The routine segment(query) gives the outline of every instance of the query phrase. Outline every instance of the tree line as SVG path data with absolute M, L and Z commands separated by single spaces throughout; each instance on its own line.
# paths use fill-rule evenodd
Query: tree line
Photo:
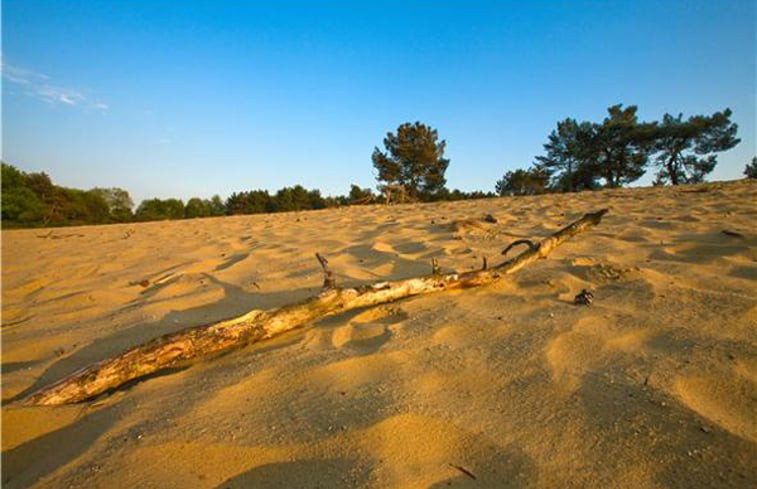
M 615 188 L 634 182 L 643 176 L 650 167 L 657 171 L 654 185 L 700 183 L 717 165 L 717 153 L 733 148 L 741 141 L 737 136 L 738 126 L 730 120 L 732 113 L 729 108 L 709 116 L 697 115 L 684 119 L 682 114 L 675 116 L 666 113 L 661 121 L 643 122 L 638 120 L 636 105 L 625 107 L 620 104 L 607 108 L 608 115 L 601 122 L 579 121 L 569 117 L 559 122 L 543 146 L 544 154 L 536 157 L 531 167 L 507 172 L 495 185 L 498 195 L 529 195 L 547 192 L 569 192 L 602 188 Z
M 55 185 L 46 173 L 27 173 L 2 162 L 2 228 L 18 228 L 138 222 L 173 219 L 186 219 L 230 215 L 312 210 L 343 206 L 373 204 L 381 201 L 380 197 L 369 188 L 352 185 L 347 195 L 323 197 L 318 189 L 309 190 L 301 185 L 283 188 L 273 193 L 263 190 L 235 192 L 224 201 L 218 194 L 209 199 L 191 198 L 186 202 L 175 198 L 162 199 L 156 198 L 143 200 L 134 210 L 134 203 L 128 192 L 120 188 L 94 188 L 86 191 Z M 469 193 L 456 190 L 449 193 L 449 198 L 457 200 L 485 197 L 493 197 L 494 193 L 473 192 Z
M 263 190 L 235 192 L 225 200 L 215 194 L 211 199 L 191 198 L 185 203 L 179 199 L 149 199 L 142 201 L 136 209 L 128 191 L 118 188 L 96 188 L 86 191 L 54 185 L 46 173 L 26 173 L 2 162 L 2 227 L 31 227 L 110 223 L 310 210 L 341 206 L 379 203 L 449 201 L 512 195 L 531 195 L 549 192 L 569 192 L 619 187 L 636 181 L 651 167 L 657 171 L 654 185 L 694 183 L 702 182 L 717 164 L 716 153 L 730 149 L 740 142 L 737 136 L 738 126 L 730 120 L 732 114 L 729 108 L 709 116 L 699 115 L 687 118 L 665 114 L 661 121 L 643 122 L 638 120 L 637 107 L 618 104 L 608 108 L 608 114 L 602 122 L 578 121 L 569 117 L 559 122 L 543 146 L 544 154 L 535 157 L 531 167 L 507 172 L 495 185 L 495 192 L 447 190 L 445 176 L 450 160 L 444 157 L 446 141 L 440 140 L 436 130 L 420 122 L 401 124 L 395 132 L 385 134 L 383 151 L 376 147 L 371 157 L 376 174 L 378 192 L 352 184 L 348 195 L 324 197 L 318 189 L 307 189 L 301 185 L 283 188 L 273 193 Z M 748 178 L 757 178 L 757 157 L 744 170 Z

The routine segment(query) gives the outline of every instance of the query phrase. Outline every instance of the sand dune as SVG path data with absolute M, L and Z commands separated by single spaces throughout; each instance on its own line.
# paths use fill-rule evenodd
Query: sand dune
M 605 487 L 630 488 L 755 487 L 757 474 L 757 184 L 743 181 L 677 188 L 655 188 L 419 205 L 353 207 L 309 212 L 47 230 L 2 231 L 2 395 L 2 487 L 284 488 Z M 325 253 L 340 283 L 354 284 L 429 274 L 431 257 L 445 270 L 469 270 L 497 260 L 502 247 L 514 239 L 543 237 L 587 212 L 610 207 L 601 225 L 563 245 L 549 257 L 490 287 L 431 295 L 336 316 L 272 340 L 139 383 L 86 404 L 53 408 L 19 408 L 7 403 L 79 368 L 162 334 L 238 315 L 252 308 L 272 308 L 316 294 L 323 278 L 314 253 Z M 571 299 L 585 287 L 595 292 L 595 302 L 589 307 L 574 306 Z M 496 224 L 482 219 L 487 213 L 497 217 Z

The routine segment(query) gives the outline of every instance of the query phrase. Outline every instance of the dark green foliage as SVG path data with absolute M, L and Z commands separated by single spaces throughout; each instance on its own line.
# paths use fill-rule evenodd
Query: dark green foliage
M 322 196 L 320 190 L 316 189 L 307 192 L 309 208 L 314 210 L 323 209 L 327 207 L 326 200 Z
M 293 187 L 286 187 L 279 190 L 272 196 L 265 190 L 258 190 L 234 193 L 227 199 L 226 206 L 228 214 L 251 214 L 273 212 L 281 212 L 320 209 L 327 207 L 328 201 L 321 194 L 319 190 L 308 190 L 299 184 Z
M 465 192 L 461 192 L 464 200 L 471 200 L 488 198 L 492 198 L 497 197 L 495 193 L 488 191 L 487 192 L 476 190 L 477 191 Z
M 352 183 L 348 197 L 348 202 L 351 204 L 357 204 L 357 205 L 374 203 L 375 197 L 371 189 L 369 188 L 362 188 Z
M 432 201 L 452 201 L 471 200 L 478 199 L 493 198 L 497 196 L 495 193 L 491 192 L 477 191 L 479 190 L 467 192 L 457 189 L 449 190 L 444 188 L 433 196 Z
M 189 199 L 184 209 L 184 217 L 189 218 L 206 217 L 211 215 L 211 203 L 209 200 L 205 200 L 195 197 Z
M 46 213 L 46 206 L 44 202 L 28 184 L 27 174 L 21 172 L 12 166 L 2 163 L 2 227 L 36 226 L 41 224 Z
M 267 190 L 256 190 L 244 192 L 234 193 L 226 200 L 226 210 L 229 215 L 244 214 L 253 214 L 258 213 L 273 212 L 273 204 L 272 199 Z
M 503 196 L 535 195 L 545 193 L 548 189 L 550 175 L 548 171 L 542 167 L 533 167 L 527 170 L 518 169 L 514 171 L 508 171 L 496 184 L 495 188 L 498 195 Z
M 704 181 L 705 176 L 713 170 L 717 162 L 716 156 L 710 153 L 725 151 L 733 147 L 741 141 L 736 137 L 738 126 L 730 121 L 732 113 L 729 108 L 709 116 L 693 116 L 684 122 L 680 113 L 677 118 L 665 113 L 662 121 L 657 128 L 654 150 L 658 153 L 654 163 L 660 168 L 657 174 L 657 182 L 676 185 L 684 183 L 698 183 Z
M 209 202 L 209 208 L 211 216 L 221 216 L 226 214 L 226 206 L 219 195 L 215 194 L 217 195 L 213 195 Z
M 113 222 L 129 222 L 133 217 L 132 209 L 134 205 L 128 191 L 118 188 L 95 188 L 90 191 L 102 197 L 102 198 L 108 205 L 110 217 Z
M 757 156 L 755 156 L 754 158 L 753 156 L 751 163 L 746 165 L 744 172 L 744 175 L 748 178 L 753 179 L 757 179 Z
M 740 140 L 736 138 L 737 125 L 730 121 L 731 111 L 727 109 L 709 116 L 695 116 L 684 121 L 681 114 L 676 118 L 666 113 L 661 123 L 655 122 L 647 123 L 638 121 L 636 106 L 624 107 L 620 104 L 608 107 L 608 115 L 602 123 L 580 122 L 570 118 L 560 121 L 544 146 L 545 155 L 535 157 L 538 164 L 552 174 L 551 189 L 555 191 L 572 191 L 598 188 L 600 180 L 605 187 L 618 187 L 635 181 L 645 173 L 651 156 L 656 155 L 655 164 L 660 168 L 655 184 L 660 185 L 669 182 L 673 184 L 702 182 L 707 174 L 713 170 L 717 162 L 716 157 L 710 153 L 727 150 L 735 146 Z
M 417 121 L 415 124 L 405 123 L 399 126 L 396 135 L 389 132 L 384 140 L 385 153 L 375 147 L 372 156 L 373 166 L 378 171 L 377 180 L 388 185 L 403 185 L 408 196 L 411 200 L 433 200 L 434 196 L 445 188 L 446 180 L 444 175 L 449 164 L 449 160 L 443 157 L 446 145 L 446 141 L 437 142 L 438 135 L 437 131 Z
M 97 193 L 93 191 L 84 191 L 73 189 L 64 189 L 69 194 L 70 204 L 69 214 L 61 221 L 61 224 L 77 223 L 78 224 L 101 224 L 111 222 L 110 210 L 107 202 Z
M 306 189 L 300 185 L 297 185 L 293 187 L 285 187 L 279 190 L 273 198 L 273 212 L 299 211 L 300 210 L 311 209 L 310 195 Z M 316 196 L 320 198 L 320 193 Z
M 591 159 L 596 158 L 597 172 L 605 181 L 606 186 L 612 188 L 618 187 L 632 182 L 644 175 L 655 136 L 655 124 L 639 123 L 636 115 L 637 107 L 632 105 L 623 110 L 622 103 L 608 108 L 608 115 L 601 125 L 594 125 L 594 136 L 590 147 L 587 151 Z
M 595 125 L 588 122 L 579 123 L 573 119 L 568 118 L 557 123 L 557 127 L 548 137 L 548 142 L 544 145 L 545 155 L 536 157 L 538 167 L 550 175 L 555 175 L 553 186 L 555 190 L 569 192 L 576 190 L 592 189 L 596 187 L 597 163 L 597 149 L 595 145 L 596 133 Z
M 608 107 L 608 115 L 601 124 L 586 121 L 580 122 L 569 118 L 557 123 L 557 128 L 548 136 L 548 142 L 544 145 L 545 155 L 535 157 L 538 164 L 553 175 L 552 188 L 557 191 L 591 190 L 599 187 L 598 179 L 603 179 L 606 187 L 618 187 L 636 180 L 644 174 L 648 160 L 654 135 L 654 124 L 639 123 L 636 115 L 637 107 L 633 106 L 623 109 L 622 104 Z
M 70 189 L 54 185 L 46 173 L 25 173 L 2 162 L 2 227 L 29 227 L 77 225 L 91 223 L 106 223 L 111 221 L 108 205 L 98 192 Z
M 143 200 L 137 209 L 135 216 L 136 220 L 141 221 L 166 220 L 169 219 L 180 219 L 184 217 L 184 205 L 182 201 L 178 199 L 171 198 L 163 200 L 155 198 L 151 199 Z

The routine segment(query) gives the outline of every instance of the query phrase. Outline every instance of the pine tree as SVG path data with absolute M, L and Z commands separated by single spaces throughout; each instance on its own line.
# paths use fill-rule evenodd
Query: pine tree
M 717 163 L 717 156 L 711 153 L 724 151 L 732 148 L 741 141 L 736 137 L 738 126 L 730 121 L 731 109 L 727 109 L 709 116 L 693 116 L 684 122 L 680 113 L 676 118 L 669 114 L 664 115 L 662 123 L 658 126 L 655 147 L 658 154 L 654 162 L 660 169 L 657 175 L 658 184 L 669 182 L 674 185 L 685 183 L 696 183 L 704 181 L 705 176 L 713 170 Z
M 384 140 L 385 152 L 375 148 L 372 156 L 373 166 L 378 171 L 377 180 L 389 186 L 403 186 L 409 197 L 414 200 L 433 200 L 433 196 L 445 188 L 446 180 L 444 175 L 449 164 L 449 160 L 443 157 L 446 145 L 444 140 L 437 142 L 438 135 L 437 131 L 417 121 L 415 124 L 405 123 L 398 127 L 396 135 L 389 132 Z

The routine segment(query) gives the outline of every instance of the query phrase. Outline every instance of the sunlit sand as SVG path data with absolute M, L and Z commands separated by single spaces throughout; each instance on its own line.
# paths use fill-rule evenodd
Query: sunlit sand
M 103 226 L 2 231 L 3 487 L 322 488 L 562 487 L 631 488 L 750 487 L 757 478 L 757 251 L 757 183 L 742 181 L 693 186 L 633 189 L 430 204 L 359 206 L 318 211 Z M 275 339 L 140 382 L 85 404 L 51 408 L 21 408 L 7 402 L 79 369 L 162 334 L 300 300 L 317 293 L 323 277 L 314 253 L 324 253 L 340 284 L 358 284 L 430 274 L 433 257 L 445 271 L 465 271 L 499 261 L 502 248 L 517 238 L 541 239 L 585 213 L 609 207 L 601 224 L 503 281 L 483 288 L 424 296 L 339 315 Z M 574 305 L 573 298 L 585 288 L 595 293 L 591 306 Z

